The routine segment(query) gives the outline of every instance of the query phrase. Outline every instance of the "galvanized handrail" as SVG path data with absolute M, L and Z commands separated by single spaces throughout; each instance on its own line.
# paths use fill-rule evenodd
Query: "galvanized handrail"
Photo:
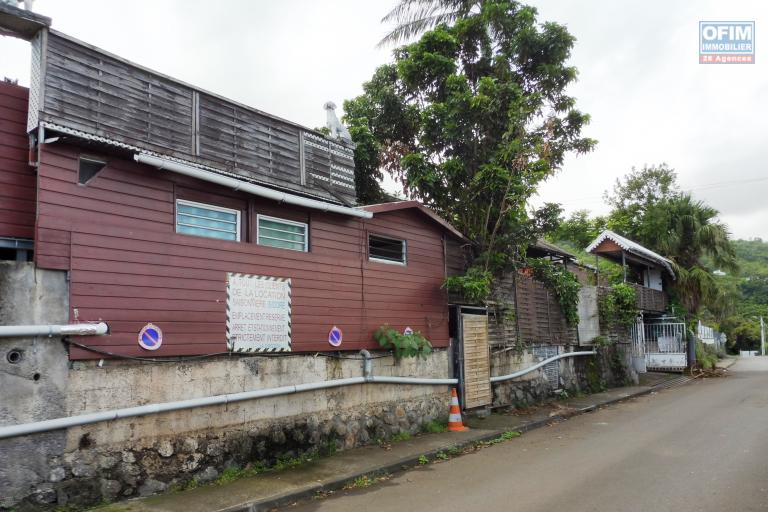
M 592 355 L 596 355 L 597 351 L 582 351 L 578 352 L 569 352 L 557 355 L 544 360 L 530 367 L 511 374 L 501 376 L 491 377 L 491 383 L 501 382 L 517 378 L 532 372 L 548 364 L 561 359 L 571 357 Z

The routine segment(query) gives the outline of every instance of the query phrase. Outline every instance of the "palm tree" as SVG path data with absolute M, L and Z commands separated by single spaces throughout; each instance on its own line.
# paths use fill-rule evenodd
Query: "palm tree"
M 383 24 L 394 22 L 398 25 L 388 33 L 378 44 L 379 47 L 394 44 L 402 43 L 414 37 L 443 23 L 448 24 L 479 10 L 485 0 L 401 0 L 399 4 L 382 19 Z
M 718 301 L 724 299 L 712 272 L 716 269 L 733 271 L 737 270 L 735 251 L 730 241 L 730 236 L 727 226 L 718 220 L 718 211 L 702 202 L 695 200 L 688 194 L 680 194 L 675 197 L 658 203 L 655 208 L 664 213 L 666 229 L 659 233 L 656 245 L 660 252 L 667 255 L 673 262 L 678 277 L 674 287 L 683 305 L 689 313 L 695 315 L 703 305 L 710 305 L 713 309 L 717 309 Z M 716 268 L 710 268 L 709 261 Z

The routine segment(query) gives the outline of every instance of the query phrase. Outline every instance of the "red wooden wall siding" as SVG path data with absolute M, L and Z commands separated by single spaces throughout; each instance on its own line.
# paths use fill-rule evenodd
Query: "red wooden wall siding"
M 380 214 L 370 221 L 284 206 L 229 191 L 203 182 L 114 158 L 87 186 L 77 184 L 78 149 L 60 145 L 44 145 L 41 153 L 38 234 L 36 260 L 40 267 L 71 270 L 70 306 L 80 320 L 105 320 L 111 325 L 111 335 L 81 341 L 122 355 L 148 355 L 135 343 L 138 330 L 148 321 L 163 327 L 164 345 L 151 355 L 161 356 L 202 354 L 225 351 L 226 272 L 235 272 L 292 278 L 292 334 L 294 351 L 332 350 L 327 341 L 328 330 L 335 324 L 344 331 L 343 350 L 377 347 L 371 332 L 386 322 L 399 329 L 409 326 L 426 334 L 436 347 L 448 345 L 447 298 L 440 288 L 444 275 L 442 229 L 419 212 L 409 210 Z M 254 219 L 256 213 L 309 222 L 310 252 L 306 253 L 255 245 L 255 226 L 244 221 L 242 242 L 229 242 L 174 233 L 174 197 L 239 208 Z M 407 239 L 408 265 L 402 266 L 367 261 L 367 232 Z M 74 348 L 70 356 L 75 359 L 102 357 L 92 352 Z
M 34 169 L 28 165 L 29 153 L 29 145 L 26 133 L 28 91 L 26 88 L 0 81 L 0 237 L 34 238 L 35 212 L 35 179 Z

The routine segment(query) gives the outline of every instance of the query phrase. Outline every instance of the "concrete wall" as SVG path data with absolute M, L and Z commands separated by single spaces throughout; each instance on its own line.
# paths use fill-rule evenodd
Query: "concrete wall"
M 629 344 L 620 344 L 598 349 L 598 356 L 581 356 L 563 359 L 550 364 L 557 366 L 557 378 L 550 381 L 545 370 L 549 365 L 514 380 L 492 384 L 494 407 L 505 407 L 522 408 L 546 401 L 565 392 L 572 396 L 577 393 L 589 393 L 601 391 L 607 388 L 634 384 L 638 383 L 638 377 L 631 364 Z M 532 366 L 544 358 L 535 356 L 532 350 L 528 349 L 521 353 L 514 350 L 492 351 L 491 358 L 491 376 L 506 375 Z M 571 350 L 584 350 L 577 347 L 557 346 L 559 354 Z
M 68 362 L 64 344 L 58 339 L 36 338 L 0 339 L 0 425 L 10 425 L 59 417 L 66 414 L 66 405 Z M 32 264 L 0 261 L 0 325 L 41 324 L 59 324 L 68 322 L 68 289 L 65 272 L 40 270 L 35 270 Z M 35 486 L 43 483 L 48 475 L 49 458 L 63 452 L 65 441 L 65 432 L 51 432 L 34 437 L 0 440 L 0 508 L 9 507 L 25 496 L 38 490 L 47 493 L 44 488 Z
M 390 437 L 404 431 L 417 432 L 425 422 L 448 416 L 448 386 L 408 386 L 367 384 L 114 421 L 20 438 L 0 440 L 0 506 L 21 511 L 60 506 L 80 506 L 156 492 L 194 480 L 201 482 L 211 481 L 227 466 L 253 464 L 273 465 L 277 460 L 344 449 Z M 68 363 L 64 344 L 58 339 L 20 339 L 1 342 L 0 383 L 3 399 L 0 408 L 0 426 L 131 406 L 363 375 L 360 359 L 338 359 L 312 355 L 227 357 L 186 362 L 156 363 L 113 360 Z M 36 271 L 30 264 L 2 263 L 0 267 L 1 324 L 67 323 L 66 272 Z M 388 356 L 373 360 L 374 375 L 445 377 L 449 374 L 448 351 L 438 349 L 426 360 L 395 361 Z M 7 351 L 15 348 L 23 351 L 22 361 L 13 365 L 6 360 Z

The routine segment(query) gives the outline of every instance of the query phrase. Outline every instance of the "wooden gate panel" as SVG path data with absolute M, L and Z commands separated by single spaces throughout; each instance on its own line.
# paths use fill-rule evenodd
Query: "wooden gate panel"
M 464 406 L 468 409 L 489 405 L 492 401 L 492 395 L 490 381 L 490 362 L 488 340 L 488 327 L 487 316 L 483 315 L 462 314 L 463 337 L 464 375 Z

